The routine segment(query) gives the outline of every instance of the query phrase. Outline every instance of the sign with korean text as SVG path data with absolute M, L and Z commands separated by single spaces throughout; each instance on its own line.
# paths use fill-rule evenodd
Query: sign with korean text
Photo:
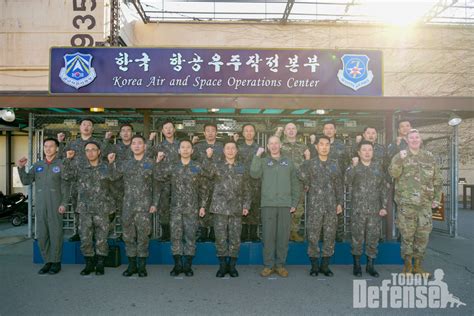
M 323 50 L 301 49 L 239 49 L 203 48 L 75 48 L 52 48 L 50 64 L 50 92 L 56 94 L 165 94 L 178 95 L 182 94 L 211 95 L 343 95 L 382 96 L 382 52 L 373 50 Z

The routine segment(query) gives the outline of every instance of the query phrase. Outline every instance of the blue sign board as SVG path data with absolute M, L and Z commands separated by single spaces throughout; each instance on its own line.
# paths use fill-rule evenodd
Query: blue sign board
M 326 50 L 304 49 L 241 49 L 219 48 L 128 48 L 124 47 L 100 48 L 70 47 L 72 48 L 52 48 L 50 56 L 50 93 L 55 94 L 153 94 L 186 95 L 339 95 L 382 96 L 382 84 L 382 52 L 373 50 Z

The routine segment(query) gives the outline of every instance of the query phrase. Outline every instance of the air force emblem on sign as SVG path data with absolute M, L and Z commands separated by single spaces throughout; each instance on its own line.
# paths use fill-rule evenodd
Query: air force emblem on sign
M 345 54 L 340 58 L 343 64 L 343 69 L 339 69 L 337 76 L 340 82 L 344 85 L 356 91 L 359 89 L 368 85 L 372 82 L 373 77 L 373 73 L 368 69 L 369 59 L 367 55 Z
M 61 68 L 59 76 L 62 81 L 66 84 L 77 89 L 85 86 L 89 84 L 96 78 L 96 74 L 94 69 L 91 65 L 92 60 L 93 56 L 89 54 L 73 53 L 75 54 L 66 54 L 63 56 L 65 63 L 65 67 Z

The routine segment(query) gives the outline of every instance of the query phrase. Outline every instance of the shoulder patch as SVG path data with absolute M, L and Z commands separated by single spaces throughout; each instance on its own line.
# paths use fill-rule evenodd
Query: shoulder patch
M 35 168 L 35 172 L 43 172 L 44 171 L 44 167 L 42 166 L 38 166 Z

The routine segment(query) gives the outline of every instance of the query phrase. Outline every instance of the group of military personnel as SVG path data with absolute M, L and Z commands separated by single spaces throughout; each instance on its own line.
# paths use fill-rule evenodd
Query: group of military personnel
M 324 275 L 333 276 L 328 264 L 334 253 L 335 242 L 343 239 L 344 185 L 351 194 L 351 232 L 354 276 L 362 276 L 361 261 L 364 241 L 367 258 L 366 271 L 373 277 L 379 276 L 374 266 L 383 218 L 387 213 L 390 191 L 394 183 L 397 208 L 396 224 L 401 234 L 404 273 L 425 273 L 421 266 L 431 229 L 431 209 L 440 206 L 442 180 L 433 156 L 422 148 L 421 135 L 405 120 L 399 122 L 399 136 L 387 148 L 377 143 L 377 130 L 368 126 L 350 149 L 336 136 L 336 126 L 332 121 L 324 124 L 321 136 L 311 135 L 309 145 L 298 141 L 297 126 L 291 122 L 280 128 L 268 139 L 267 152 L 255 142 L 256 127 L 246 123 L 242 129 L 242 140 L 236 136 L 224 142 L 217 140 L 217 125 L 210 123 L 204 125 L 204 141 L 195 137 L 191 140 L 176 140 L 174 122 L 164 122 L 161 130 L 164 140 L 154 145 L 157 133 L 151 133 L 147 141 L 140 135 L 133 135 L 133 126 L 127 123 L 120 128 L 120 141 L 112 144 L 112 132 L 107 132 L 104 141 L 93 138 L 93 121 L 85 118 L 80 123 L 80 137 L 64 146 L 64 133 L 58 134 L 58 139 L 48 138 L 43 141 L 44 159 L 36 163 L 26 172 L 27 158 L 22 158 L 17 163 L 21 179 L 24 185 L 35 183 L 35 204 L 38 242 L 45 264 L 38 272 L 54 274 L 61 270 L 62 218 L 68 204 L 72 202 L 78 225 L 73 241 L 80 239 L 86 265 L 81 274 L 104 274 L 104 262 L 108 252 L 107 239 L 115 218 L 120 218 L 128 262 L 128 266 L 122 275 L 145 277 L 153 213 L 158 212 L 163 240 L 170 239 L 174 265 L 169 275 L 193 276 L 192 263 L 198 241 L 215 240 L 219 267 L 216 277 L 238 277 L 236 266 L 241 240 L 258 241 L 258 225 L 262 224 L 264 268 L 261 273 L 264 278 L 275 272 L 282 277 L 289 276 L 285 266 L 289 240 L 304 241 L 300 230 L 302 218 L 306 211 L 305 225 L 311 276 Z M 323 248 L 318 247 L 322 237 Z

